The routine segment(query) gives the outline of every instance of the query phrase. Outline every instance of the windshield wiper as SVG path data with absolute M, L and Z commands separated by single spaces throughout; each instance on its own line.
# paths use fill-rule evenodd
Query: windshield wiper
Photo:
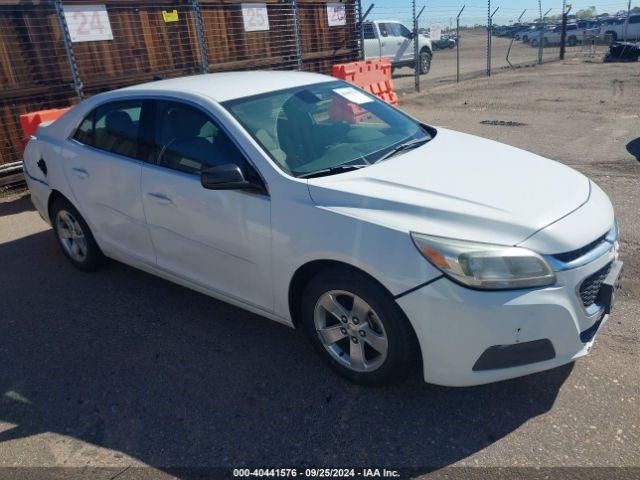
M 355 170 L 369 166 L 369 164 L 344 164 L 302 174 L 297 176 L 299 178 L 305 178 L 303 179 L 325 176 L 340 173 L 344 173 L 350 171 Z
M 427 142 L 431 139 L 428 137 L 425 138 L 421 138 L 408 141 L 399 145 L 395 147 L 380 158 L 375 163 L 383 161 L 388 159 L 403 151 L 409 150 L 410 149 L 415 148 Z

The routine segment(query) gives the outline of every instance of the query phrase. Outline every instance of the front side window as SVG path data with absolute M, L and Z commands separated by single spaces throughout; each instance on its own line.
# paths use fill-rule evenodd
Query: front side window
M 204 169 L 225 164 L 236 163 L 247 176 L 247 166 L 244 157 L 229 137 L 214 122 L 207 114 L 200 110 L 191 106 L 176 102 L 168 101 L 157 101 L 155 105 L 155 160 L 158 165 L 183 172 L 197 174 L 201 173 Z
M 419 124 L 384 102 L 346 83 L 337 81 L 317 84 L 228 101 L 223 104 L 283 170 L 295 176 L 307 176 L 311 173 L 349 164 L 368 165 L 380 160 L 401 144 L 412 140 L 427 141 L 431 138 L 430 134 Z
M 400 30 L 400 25 L 396 23 L 386 23 L 385 25 L 388 32 L 389 36 L 396 37 L 401 37 L 402 35 L 401 28 Z
M 411 32 L 407 27 L 402 24 L 397 24 L 398 29 L 399 33 L 399 36 L 402 36 L 406 38 L 410 38 L 412 37 L 412 33 Z
M 635 24 L 640 23 L 640 15 L 636 16 L 631 16 L 630 15 L 628 24 Z

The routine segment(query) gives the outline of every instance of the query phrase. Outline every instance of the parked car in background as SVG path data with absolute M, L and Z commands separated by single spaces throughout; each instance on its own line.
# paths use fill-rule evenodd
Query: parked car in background
M 521 40 L 523 43 L 527 43 L 533 38 L 539 36 L 540 30 L 544 29 L 545 25 L 538 24 L 534 24 L 529 26 L 528 27 L 517 32 L 514 38 L 517 40 Z
M 566 44 L 569 46 L 574 46 L 582 43 L 586 43 L 598 37 L 600 33 L 600 27 L 598 27 L 596 22 L 581 21 L 577 23 L 568 23 L 566 29 Z M 562 26 L 554 26 L 543 32 L 541 36 L 535 36 L 531 38 L 530 43 L 531 47 L 538 47 L 540 41 L 543 47 L 550 45 L 556 45 L 561 43 L 562 33 Z
M 456 44 L 456 40 L 447 35 L 441 35 L 440 40 L 431 40 L 432 46 L 434 50 L 441 49 L 451 49 L 455 48 Z
M 615 20 L 611 23 L 602 26 L 603 34 L 610 36 L 612 42 L 615 42 L 619 40 L 627 41 L 636 40 L 640 40 L 640 14 L 633 14 L 626 18 L 620 18 Z
M 609 197 L 584 175 L 564 165 L 514 147 L 419 122 L 376 97 L 332 77 L 302 72 L 231 72 L 163 80 L 96 95 L 79 103 L 55 122 L 40 126 L 25 148 L 23 167 L 33 202 L 43 219 L 51 224 L 62 252 L 77 269 L 94 271 L 107 256 L 279 322 L 304 329 L 318 353 L 337 372 L 355 382 L 380 385 L 399 380 L 420 365 L 426 382 L 458 387 L 502 380 L 553 368 L 587 354 L 600 327 L 608 320 L 622 265 L 618 258 L 617 226 Z M 237 322 L 237 336 L 252 322 Z M 63 284 L 58 293 L 62 303 L 66 294 Z M 247 333 L 248 344 L 257 334 Z
M 376 20 L 363 23 L 365 60 L 385 57 L 390 58 L 394 68 L 403 67 L 415 67 L 414 48 L 414 40 L 412 31 L 399 21 L 391 20 Z M 432 42 L 426 35 L 418 34 L 418 69 L 421 74 L 426 74 L 430 71 L 433 53 Z

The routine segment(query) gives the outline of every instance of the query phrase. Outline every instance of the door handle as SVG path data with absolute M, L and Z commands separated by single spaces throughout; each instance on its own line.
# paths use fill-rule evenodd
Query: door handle
M 158 203 L 164 205 L 172 204 L 173 203 L 171 199 L 167 196 L 163 194 L 159 193 L 147 193 L 148 196 Z
M 77 167 L 72 167 L 72 169 L 79 178 L 84 179 L 88 178 L 89 176 L 89 174 L 85 169 Z

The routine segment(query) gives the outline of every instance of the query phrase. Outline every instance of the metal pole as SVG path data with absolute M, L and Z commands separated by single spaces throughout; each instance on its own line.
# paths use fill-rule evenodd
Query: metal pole
M 362 5 L 361 0 L 358 0 L 359 14 L 359 31 L 361 54 L 361 60 L 365 60 L 365 48 L 364 27 L 364 23 L 366 19 L 376 4 L 371 4 L 363 15 L 362 10 Z
M 201 14 L 200 7 L 198 0 L 191 0 L 191 4 L 194 14 L 195 25 L 196 29 L 196 33 L 200 54 L 201 68 L 203 73 L 209 73 L 209 64 L 210 64 L 207 50 L 206 45 L 204 38 L 202 18 Z
M 61 0 L 54 0 L 54 6 L 59 25 L 61 30 L 63 43 L 70 68 L 76 93 L 81 101 L 85 97 L 83 87 L 77 64 L 73 50 L 72 43 L 68 27 L 64 13 Z
M 360 54 L 360 60 L 365 60 L 364 39 L 363 15 L 362 9 L 362 5 L 361 0 L 357 0 L 358 12 L 358 34 L 360 45 L 359 44 Z
M 487 21 L 487 36 L 486 51 L 487 57 L 486 61 L 487 65 L 486 70 L 486 75 L 490 77 L 491 62 L 490 57 L 491 59 L 491 51 L 490 53 L 491 45 L 491 37 L 490 26 L 491 20 L 490 16 L 491 10 L 491 0 L 488 0 Z
M 460 17 L 466 5 L 463 6 L 457 16 L 456 21 L 456 82 L 459 83 L 460 79 L 460 29 L 459 31 L 460 25 Z
M 543 22 L 542 9 L 541 0 L 538 0 L 539 14 L 539 30 L 538 53 L 538 64 L 541 65 L 543 61 L 542 37 L 543 33 Z
M 299 13 L 298 9 L 297 0 L 292 0 L 292 12 L 294 24 L 295 45 L 296 53 L 296 61 L 298 70 L 303 70 L 302 53 L 302 48 L 300 34 L 300 28 Z M 362 29 L 362 24 L 360 21 L 360 40 L 361 54 L 363 60 L 364 58 L 364 45 Z M 361 15 L 361 11 L 359 8 L 359 15 Z M 360 4 L 360 1 L 357 2 Z
M 568 17 L 568 13 L 566 9 L 566 0 L 563 0 L 562 11 L 562 19 L 560 52 L 559 56 L 560 60 L 565 60 L 566 43 L 567 21 Z
M 628 27 L 630 14 L 631 6 L 631 0 L 629 0 L 628 3 L 627 16 L 625 22 L 624 35 L 624 39 L 623 39 L 626 43 L 628 36 Z
M 420 92 L 420 79 L 419 50 L 418 25 L 416 10 L 416 0 L 412 0 L 413 29 L 414 51 L 414 87 L 416 92 Z
M 520 23 L 521 20 L 525 13 L 526 13 L 527 9 L 524 9 L 520 16 L 518 18 L 517 23 Z

